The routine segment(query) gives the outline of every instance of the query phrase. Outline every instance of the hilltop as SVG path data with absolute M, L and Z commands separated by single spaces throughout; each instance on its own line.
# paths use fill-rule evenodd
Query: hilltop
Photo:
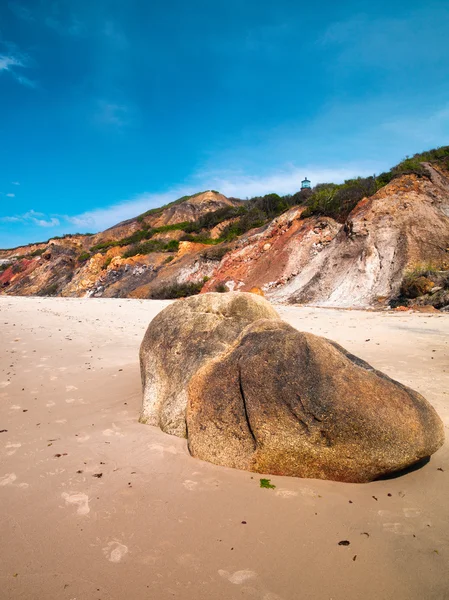
M 276 302 L 345 307 L 360 307 L 417 304 L 429 304 L 441 309 L 449 304 L 449 147 L 443 147 L 407 158 L 387 172 L 376 176 L 352 179 L 341 184 L 323 183 L 287 196 L 271 194 L 246 201 L 227 197 L 214 190 L 180 198 L 163 207 L 153 209 L 100 233 L 85 235 L 75 234 L 0 252 L 0 293 L 11 295 L 39 295 L 153 298 L 170 298 L 208 291 L 249 290 L 255 286 Z

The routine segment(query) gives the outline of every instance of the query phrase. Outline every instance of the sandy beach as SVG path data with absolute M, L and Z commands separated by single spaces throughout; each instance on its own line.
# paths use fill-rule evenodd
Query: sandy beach
M 35 600 L 223 600 L 251 599 L 270 600 L 440 600 L 449 599 L 449 446 L 447 442 L 425 466 L 398 477 L 360 485 L 270 476 L 274 489 L 260 489 L 260 475 L 219 467 L 191 458 L 185 441 L 138 423 L 141 395 L 138 349 L 150 320 L 167 305 L 168 301 L 0 297 L 1 344 L 0 349 L 0 598 Z M 279 306 L 280 315 L 296 328 L 331 338 L 392 377 L 422 393 L 432 403 L 449 429 L 449 315 L 353 311 Z

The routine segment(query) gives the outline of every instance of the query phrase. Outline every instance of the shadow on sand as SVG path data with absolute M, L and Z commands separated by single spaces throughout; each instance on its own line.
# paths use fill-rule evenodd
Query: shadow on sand
M 408 467 L 401 470 L 390 473 L 379 477 L 377 480 L 389 480 L 398 478 L 415 471 L 420 469 L 426 465 L 430 460 L 430 456 L 421 459 Z

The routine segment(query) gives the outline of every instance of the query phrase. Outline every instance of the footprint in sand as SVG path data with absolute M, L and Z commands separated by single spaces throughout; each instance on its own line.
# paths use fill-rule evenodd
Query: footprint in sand
M 421 512 L 419 509 L 415 508 L 404 508 L 403 510 L 404 516 L 408 518 L 412 518 L 420 516 Z
M 46 407 L 50 407 L 48 408 L 55 406 L 55 402 L 51 401 L 50 400 L 47 404 L 46 402 Z
M 164 446 L 160 444 L 154 443 L 149 445 L 149 450 L 150 450 L 161 455 L 165 453 L 175 454 L 179 453 L 175 446 Z
M 9 381 L 3 381 L 1 382 L 0 383 L 0 388 L 4 388 L 10 385 L 12 383 Z
M 385 523 L 383 524 L 383 528 L 384 530 L 397 535 L 408 535 L 412 533 L 413 533 L 413 529 L 409 525 L 397 522 L 398 523 Z
M 102 432 L 104 436 L 111 437 L 113 436 L 124 437 L 124 435 L 121 431 L 119 427 L 117 427 L 114 423 L 112 424 L 113 428 L 114 429 L 107 429 Z
M 17 449 L 21 447 L 21 443 L 9 443 L 5 445 L 5 448 L 8 450 L 6 454 L 9 456 L 14 455 L 17 450 Z
M 66 390 L 67 392 L 74 391 L 78 389 L 76 386 L 70 385 L 66 385 Z
M 77 514 L 81 516 L 86 515 L 90 512 L 89 504 L 89 500 L 88 496 L 84 493 L 80 493 L 70 494 L 64 492 L 61 496 L 67 504 L 72 504 L 77 506 Z
M 290 490 L 281 488 L 275 492 L 275 495 L 284 498 L 290 498 L 298 496 L 298 492 L 297 492 Z
M 176 559 L 179 564 L 191 570 L 198 571 L 201 569 L 201 563 L 199 559 L 195 555 L 189 554 L 182 554 Z
M 257 576 L 256 572 L 249 570 L 240 570 L 233 573 L 232 574 L 227 571 L 223 570 L 219 570 L 218 572 L 220 576 L 226 579 L 230 582 L 234 584 L 239 585 L 250 579 L 251 579 Z
M 107 546 L 103 548 L 103 553 L 106 558 L 111 562 L 115 563 L 119 563 L 122 559 L 128 552 L 128 547 L 125 545 L 117 541 L 110 541 Z
M 186 480 L 183 482 L 183 486 L 188 490 L 191 491 L 195 490 L 198 484 L 199 483 L 191 480 Z
M 13 484 L 16 480 L 17 478 L 16 474 L 12 473 L 8 474 L 7 474 L 0 478 L 0 486 L 4 486 Z

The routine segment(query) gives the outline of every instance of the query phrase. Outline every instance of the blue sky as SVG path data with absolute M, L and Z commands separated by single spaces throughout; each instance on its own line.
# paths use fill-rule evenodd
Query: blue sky
M 163 2 L 159 0 L 3 0 L 0 4 L 0 247 L 8 247 L 69 232 L 97 231 L 187 193 L 213 188 L 242 198 L 267 192 L 294 193 L 305 174 L 315 183 L 380 172 L 411 153 L 449 143 L 449 4 L 447 0 L 423 2 L 394 0 L 300 2 L 296 0 L 199 0 Z

